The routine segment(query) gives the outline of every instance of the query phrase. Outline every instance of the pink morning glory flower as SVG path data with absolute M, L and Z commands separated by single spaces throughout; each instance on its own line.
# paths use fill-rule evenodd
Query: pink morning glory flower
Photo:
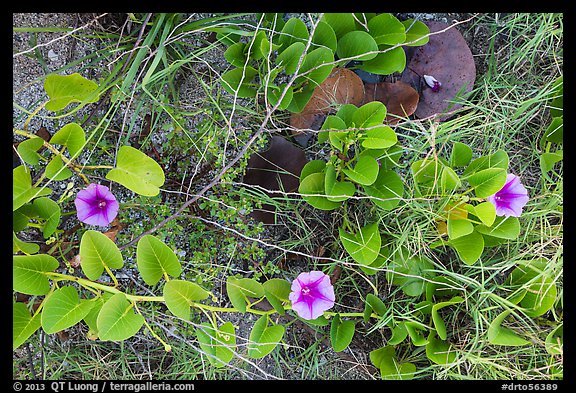
M 527 190 L 521 183 L 519 177 L 513 174 L 508 174 L 505 185 L 496 193 L 485 199 L 495 205 L 496 209 L 496 214 L 499 216 L 508 216 L 519 217 L 522 212 L 522 208 L 525 206 L 529 199 Z
M 312 320 L 321 316 L 327 310 L 334 306 L 335 298 L 334 290 L 329 276 L 320 271 L 302 272 L 292 283 L 289 298 L 292 303 L 292 309 L 302 318 L 308 320 Z
M 438 92 L 441 86 L 441 83 L 432 76 L 427 75 L 423 75 L 423 77 L 427 85 L 431 88 L 433 92 Z
M 102 185 L 91 183 L 86 189 L 79 191 L 74 202 L 76 206 L 78 219 L 87 224 L 101 226 L 107 226 L 117 216 L 119 205 L 114 195 L 110 192 L 108 187 Z

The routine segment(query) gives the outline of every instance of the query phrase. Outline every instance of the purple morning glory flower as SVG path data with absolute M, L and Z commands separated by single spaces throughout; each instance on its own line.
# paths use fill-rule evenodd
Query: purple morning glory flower
M 329 276 L 320 271 L 302 272 L 292 283 L 291 290 L 289 297 L 292 303 L 292 309 L 302 318 L 308 320 L 312 320 L 321 316 L 327 310 L 334 306 L 335 298 L 334 290 Z
M 78 219 L 87 224 L 101 226 L 107 226 L 117 216 L 119 205 L 114 195 L 110 192 L 108 187 L 102 185 L 91 183 L 86 189 L 79 191 L 74 202 L 76 206 Z
M 499 216 L 508 216 L 519 217 L 522 212 L 522 208 L 525 206 L 529 199 L 527 190 L 521 183 L 519 177 L 513 174 L 508 174 L 505 185 L 495 194 L 485 199 L 495 205 L 496 209 L 496 214 Z
M 423 77 L 427 85 L 431 88 L 433 92 L 438 92 L 441 86 L 441 83 L 432 76 L 427 75 L 423 75 Z

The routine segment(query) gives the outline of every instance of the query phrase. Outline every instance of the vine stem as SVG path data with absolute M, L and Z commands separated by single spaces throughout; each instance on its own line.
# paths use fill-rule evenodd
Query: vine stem
M 131 303 L 142 302 L 165 302 L 164 296 L 145 296 L 128 294 L 115 287 L 105 284 L 89 280 L 79 277 L 53 272 L 44 272 L 48 277 L 58 281 L 72 281 L 76 282 L 80 285 L 89 289 L 96 289 L 114 294 L 122 293 Z M 196 302 L 190 302 L 190 306 L 205 311 L 224 313 L 236 313 L 241 311 L 233 307 L 221 307 L 208 305 Z M 338 314 L 342 317 L 363 317 L 364 314 L 359 312 L 341 313 L 325 311 L 324 315 L 330 317 Z M 276 309 L 266 310 L 261 310 L 247 307 L 245 311 L 259 315 L 269 315 L 275 313 Z M 288 304 L 283 307 L 287 310 L 292 309 Z M 370 317 L 378 318 L 378 316 L 372 313 Z

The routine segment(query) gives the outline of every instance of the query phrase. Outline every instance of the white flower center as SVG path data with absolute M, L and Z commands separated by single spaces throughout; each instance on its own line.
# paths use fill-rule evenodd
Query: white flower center
M 310 293 L 310 289 L 307 287 L 303 287 L 301 292 L 302 292 L 303 295 L 308 295 Z
M 100 208 L 104 208 L 106 205 L 106 201 L 101 201 L 98 203 L 98 207 Z

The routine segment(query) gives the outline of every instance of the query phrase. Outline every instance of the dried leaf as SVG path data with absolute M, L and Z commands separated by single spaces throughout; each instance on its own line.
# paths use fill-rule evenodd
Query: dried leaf
M 115 242 L 117 233 L 123 228 L 124 228 L 124 225 L 120 223 L 117 217 L 111 222 L 111 228 L 106 232 L 103 233 L 114 242 Z
M 268 149 L 262 152 L 256 153 L 251 156 L 248 161 L 248 166 L 245 174 L 243 180 L 246 184 L 259 186 L 271 192 L 266 192 L 270 197 L 279 196 L 274 191 L 294 192 L 298 189 L 300 172 L 307 161 L 304 151 L 291 143 L 281 136 L 273 136 Z M 263 205 L 261 210 L 256 210 L 252 213 L 252 217 L 266 224 L 273 224 L 275 215 L 273 206 L 269 205 Z
M 301 112 L 292 114 L 290 120 L 290 125 L 296 129 L 293 134 L 297 136 L 303 134 L 308 137 L 296 138 L 300 144 L 306 143 L 309 138 L 309 133 L 298 131 L 308 129 L 319 130 L 326 116 L 338 106 L 342 104 L 352 104 L 359 106 L 363 102 L 364 94 L 364 84 L 358 75 L 349 69 L 345 68 L 335 68 L 329 76 L 320 85 L 316 87 L 309 101 Z
M 69 261 L 70 266 L 74 268 L 78 268 L 81 264 L 81 259 L 79 254 L 77 255 L 76 255 L 70 260 Z
M 476 69 L 472 53 L 461 33 L 453 27 L 443 32 L 430 36 L 428 44 L 418 47 L 411 58 L 400 80 L 418 88 L 422 85 L 422 91 L 419 104 L 414 114 L 419 118 L 424 118 L 433 116 L 437 114 L 443 114 L 438 119 L 445 120 L 451 116 L 444 113 L 453 111 L 461 107 L 461 104 L 451 104 L 452 100 L 460 101 L 458 94 L 465 96 L 472 90 L 476 75 Z M 424 74 L 432 76 L 442 84 L 439 91 L 435 92 L 425 84 L 423 78 Z M 446 23 L 431 21 L 427 23 L 431 33 L 437 32 L 450 27 Z
M 365 83 L 365 95 L 363 104 L 373 101 L 380 101 L 387 107 L 387 114 L 385 122 L 389 124 L 396 124 L 401 119 L 398 117 L 407 117 L 413 114 L 418 106 L 419 98 L 418 92 L 408 84 L 402 81 L 398 81 L 394 83 L 389 82 L 373 83 Z

